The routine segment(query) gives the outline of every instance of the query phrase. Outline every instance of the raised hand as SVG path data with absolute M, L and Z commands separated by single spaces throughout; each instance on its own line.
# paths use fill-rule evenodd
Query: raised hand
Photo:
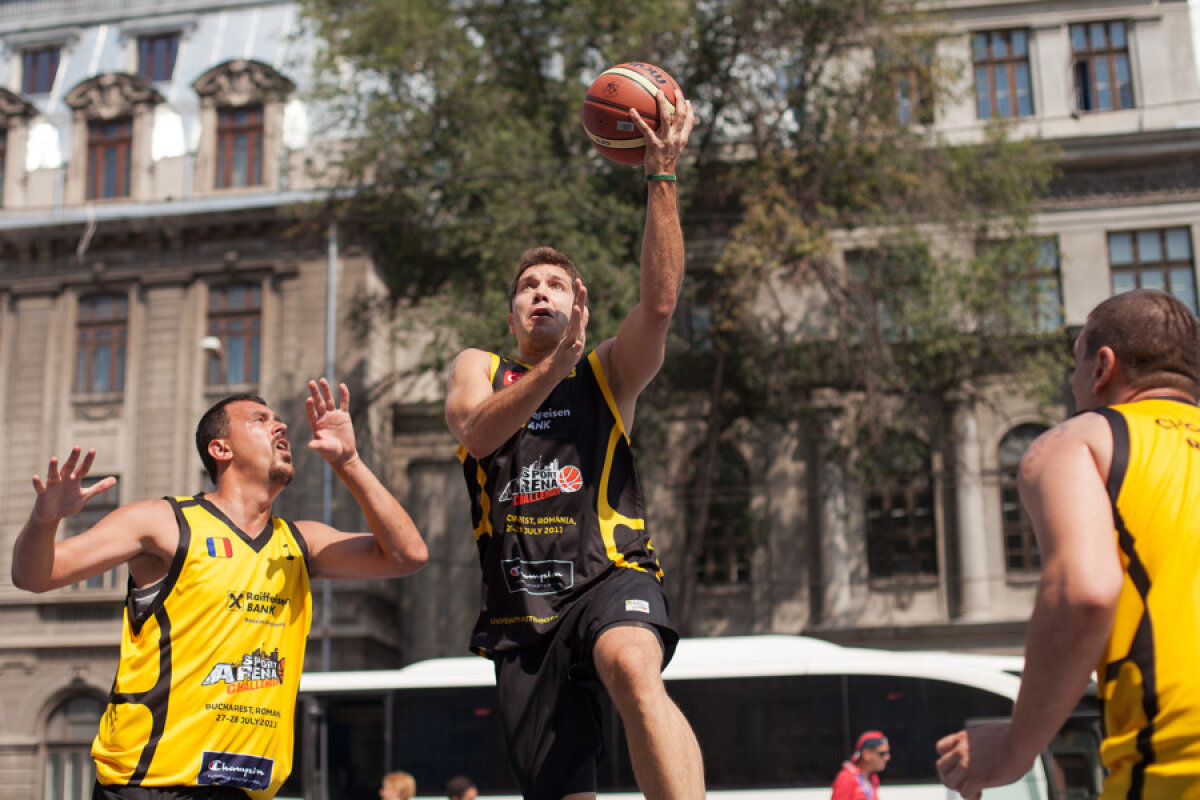
M 660 173 L 674 173 L 677 161 L 686 146 L 695 122 L 694 110 L 691 102 L 684 97 L 680 88 L 674 97 L 675 113 L 671 115 L 667 98 L 661 90 L 657 95 L 658 116 L 661 121 L 656 132 L 642 118 L 635 108 L 628 109 L 631 119 L 646 140 L 644 168 L 646 175 Z
M 583 354 L 586 343 L 586 329 L 589 319 L 586 288 L 581 279 L 576 279 L 575 295 L 568 324 L 552 357 L 556 366 L 564 376 L 570 373 Z
M 89 449 L 80 463 L 81 448 L 76 445 L 60 468 L 58 458 L 52 457 L 48 465 L 46 481 L 42 481 L 38 474 L 31 477 L 36 496 L 32 517 L 35 521 L 41 523 L 55 523 L 78 512 L 91 498 L 113 487 L 117 481 L 115 477 L 109 476 L 86 488 L 81 485 L 90 469 L 95 457 L 95 450 Z
M 313 438 L 307 446 L 317 452 L 329 463 L 336 467 L 349 461 L 357 456 L 355 433 L 349 411 L 349 391 L 344 383 L 339 384 L 340 402 L 335 404 L 331 387 L 324 377 L 319 382 L 309 381 L 310 396 L 305 403 L 306 416 L 313 431 Z

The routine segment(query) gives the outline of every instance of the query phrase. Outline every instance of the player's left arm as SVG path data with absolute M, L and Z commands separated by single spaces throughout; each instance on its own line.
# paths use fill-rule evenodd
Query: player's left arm
M 647 211 L 641 252 L 640 298 L 621 325 L 616 337 L 601 343 L 597 350 L 627 431 L 631 429 L 637 397 L 659 370 L 663 362 L 667 334 L 682 282 L 685 262 L 684 244 L 678 209 L 677 185 L 675 181 L 647 180 Z M 686 145 L 695 121 L 691 104 L 680 91 L 675 98 L 676 114 L 670 119 L 665 95 L 658 94 L 659 118 L 671 122 L 663 124 L 656 134 L 632 108 L 629 115 L 646 140 L 645 174 L 675 173 L 678 161 Z
M 309 448 L 319 452 L 350 491 L 363 512 L 370 532 L 356 533 L 343 532 L 322 523 L 308 521 L 296 523 L 309 548 L 309 564 L 313 577 L 334 578 L 380 578 L 407 575 L 421 568 L 428 560 L 427 546 L 407 512 L 359 456 L 349 410 L 349 392 L 344 384 L 339 385 L 340 402 L 335 403 L 329 384 L 323 378 L 319 383 L 309 382 L 310 396 L 306 401 L 306 415 L 314 432 Z
M 1027 632 L 1022 682 L 1010 724 L 983 726 L 950 735 L 937 743 L 939 773 L 946 785 L 968 797 L 975 797 L 985 788 L 1009 783 L 1020 778 L 1049 743 L 1082 696 L 1108 641 L 1125 576 L 1116 547 L 1114 520 L 1105 484 L 1112 455 L 1112 437 L 1107 422 L 1097 414 L 1086 414 L 1063 423 L 1038 438 L 1023 458 L 1018 487 L 1036 534 L 1044 566 Z

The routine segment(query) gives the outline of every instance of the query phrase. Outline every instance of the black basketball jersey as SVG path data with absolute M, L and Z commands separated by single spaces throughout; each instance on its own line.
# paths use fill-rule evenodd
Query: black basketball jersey
M 570 604 L 614 569 L 637 569 L 663 578 L 644 521 L 643 500 L 635 473 L 630 443 L 597 354 L 593 350 L 554 390 L 526 424 L 493 453 L 476 460 L 461 446 L 458 451 L 471 500 L 474 529 L 483 575 L 482 607 L 471 641 L 471 649 L 483 655 L 532 644 L 551 631 Z M 528 367 L 493 354 L 491 370 L 492 389 L 499 391 L 524 376 Z

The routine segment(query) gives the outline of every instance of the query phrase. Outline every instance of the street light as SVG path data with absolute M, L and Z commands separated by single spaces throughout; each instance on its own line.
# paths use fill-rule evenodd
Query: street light
M 216 359 L 217 370 L 215 376 L 209 369 L 209 375 L 213 378 L 211 384 L 225 383 L 225 368 L 223 343 L 220 337 L 213 335 L 207 335 L 202 338 L 201 343 L 202 350 L 209 355 L 210 359 Z

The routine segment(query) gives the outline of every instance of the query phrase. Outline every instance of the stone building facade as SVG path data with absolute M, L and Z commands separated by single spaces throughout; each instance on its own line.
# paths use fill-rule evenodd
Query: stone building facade
M 397 666 L 419 658 L 462 654 L 478 598 L 475 558 L 454 444 L 441 419 L 439 375 L 409 377 L 416 355 L 387 338 L 357 339 L 343 323 L 345 299 L 381 288 L 369 257 L 351 235 L 294 211 L 320 188 L 311 171 L 327 147 L 304 100 L 308 52 L 293 5 L 259 0 L 6 0 L 0 12 L 0 448 L 8 456 L 0 484 L 0 701 L 8 711 L 0 733 L 0 800 L 86 796 L 87 750 L 113 674 L 125 578 L 120 569 L 82 585 L 34 596 L 10 585 L 11 544 L 33 503 L 29 477 L 77 443 L 98 451 L 93 474 L 118 476 L 118 487 L 60 533 L 65 536 L 115 504 L 205 488 L 191 433 L 205 406 L 228 391 L 252 390 L 265 396 L 302 435 L 304 384 L 328 369 L 350 385 L 362 448 L 371 464 L 410 509 L 430 544 L 431 563 L 404 581 L 320 585 L 307 669 Z M 790 428 L 737 435 L 730 483 L 754 531 L 733 531 L 702 544 L 707 576 L 697 586 L 691 625 L 695 634 L 801 633 L 868 645 L 1019 652 L 1038 572 L 1036 548 L 1015 502 L 1014 467 L 1031 438 L 1070 409 L 1043 410 L 1011 387 L 996 386 L 994 403 L 957 410 L 953 464 L 922 463 L 894 487 L 858 486 L 830 455 L 830 440 Z M 1077 327 L 1097 301 L 1132 286 L 1161 286 L 1197 308 L 1194 247 L 1200 228 L 1200 90 L 1188 3 L 1177 0 L 1108 3 L 946 0 L 944 49 L 965 65 L 961 96 L 919 115 L 919 88 L 898 88 L 899 99 L 933 135 L 957 142 L 978 141 L 993 118 L 1008 118 L 1021 135 L 1053 139 L 1061 149 L 1061 174 L 1035 222 L 1046 247 L 1038 274 L 1048 326 Z M 354 503 L 333 485 L 327 504 L 325 474 L 316 457 L 301 460 L 296 481 L 280 498 L 280 514 L 361 526 Z M 687 473 L 649 488 L 649 517 L 673 594 L 686 527 Z M 694 428 L 683 415 L 673 448 L 690 453 Z M 863 244 L 847 234 L 837 244 L 847 254 Z M 829 431 L 838 426 L 837 399 L 830 399 Z

